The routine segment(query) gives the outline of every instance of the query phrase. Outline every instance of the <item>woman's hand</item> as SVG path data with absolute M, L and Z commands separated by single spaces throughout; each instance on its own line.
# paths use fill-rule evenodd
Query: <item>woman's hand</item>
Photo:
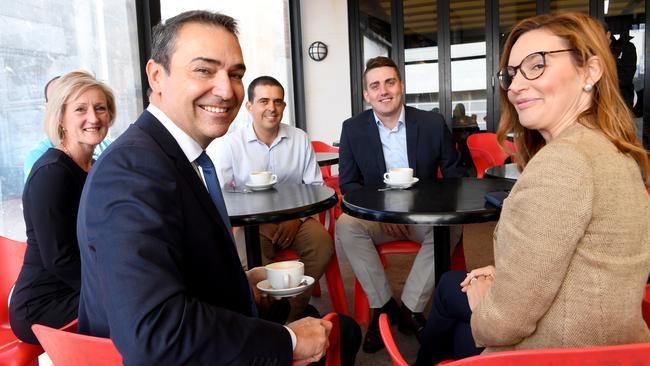
M 472 279 L 484 276 L 488 276 L 489 277 L 494 278 L 495 271 L 495 267 L 491 265 L 475 269 L 468 273 L 466 277 L 460 285 L 462 289 L 461 290 L 462 292 L 466 292 L 466 289 Z
M 494 278 L 490 275 L 479 275 L 481 276 L 471 278 L 464 290 L 467 293 L 468 301 L 471 311 L 474 312 L 475 308 L 480 304 L 488 290 L 491 286 Z

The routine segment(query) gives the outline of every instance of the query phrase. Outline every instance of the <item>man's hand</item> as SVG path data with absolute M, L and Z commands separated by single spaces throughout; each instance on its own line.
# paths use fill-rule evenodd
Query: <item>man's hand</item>
M 325 354 L 329 346 L 329 336 L 332 326 L 331 322 L 324 320 L 307 317 L 288 324 L 287 326 L 296 334 L 296 346 L 293 355 L 293 365 L 305 365 L 320 360 Z
M 275 234 L 278 229 L 278 225 L 274 223 L 268 223 L 266 224 L 261 224 L 259 227 L 259 231 L 261 235 L 272 241 L 273 238 Z
M 277 225 L 277 229 L 271 240 L 274 245 L 277 245 L 283 249 L 287 247 L 292 243 L 297 233 L 302 222 L 298 219 L 281 222 Z
M 266 271 L 264 267 L 256 267 L 246 272 L 247 277 L 253 291 L 256 303 L 260 305 L 261 296 L 266 297 L 266 294 L 262 294 L 257 287 L 257 283 L 261 281 L 266 279 Z
M 401 224 L 396 224 L 380 223 L 380 227 L 384 233 L 397 238 L 404 237 L 408 237 L 409 233 L 409 230 L 407 225 Z

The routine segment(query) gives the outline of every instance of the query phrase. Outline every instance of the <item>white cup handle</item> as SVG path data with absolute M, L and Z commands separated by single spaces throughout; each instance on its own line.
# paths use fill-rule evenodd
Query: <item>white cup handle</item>
M 384 176 L 384 180 L 390 180 L 390 176 L 388 172 L 384 173 L 383 178 Z
M 277 175 L 273 174 L 271 176 L 271 182 L 277 181 Z

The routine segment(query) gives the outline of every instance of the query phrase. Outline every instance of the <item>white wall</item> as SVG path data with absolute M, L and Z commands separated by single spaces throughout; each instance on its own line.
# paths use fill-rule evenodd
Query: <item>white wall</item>
M 306 100 L 307 132 L 312 140 L 319 140 L 329 143 L 339 140 L 342 122 L 351 116 L 350 66 L 349 53 L 347 0 L 301 0 L 301 9 L 304 68 L 304 77 Z M 320 41 L 328 45 L 328 55 L 323 61 L 317 62 L 308 57 L 308 46 L 315 41 Z

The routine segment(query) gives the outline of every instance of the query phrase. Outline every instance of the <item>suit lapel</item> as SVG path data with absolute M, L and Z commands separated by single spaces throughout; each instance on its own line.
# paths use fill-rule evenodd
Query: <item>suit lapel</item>
M 228 229 L 222 221 L 221 217 L 214 204 L 204 184 L 176 141 L 163 125 L 151 114 L 146 110 L 136 122 L 137 126 L 147 133 L 160 145 L 162 150 L 173 160 L 179 173 L 191 188 L 197 199 L 210 216 L 215 221 L 228 233 Z
M 383 149 L 379 132 L 375 119 L 374 114 L 371 109 L 369 112 L 369 117 L 366 124 L 367 128 L 366 135 L 369 139 L 369 153 L 375 157 L 379 170 L 379 175 L 382 176 L 386 171 L 386 167 L 385 158 L 383 153 Z
M 412 112 L 409 108 L 405 106 L 405 117 L 407 152 L 409 165 L 414 171 L 414 175 L 415 177 L 417 172 L 416 167 L 416 160 L 418 145 L 417 147 L 418 137 L 418 124 L 416 119 Z

